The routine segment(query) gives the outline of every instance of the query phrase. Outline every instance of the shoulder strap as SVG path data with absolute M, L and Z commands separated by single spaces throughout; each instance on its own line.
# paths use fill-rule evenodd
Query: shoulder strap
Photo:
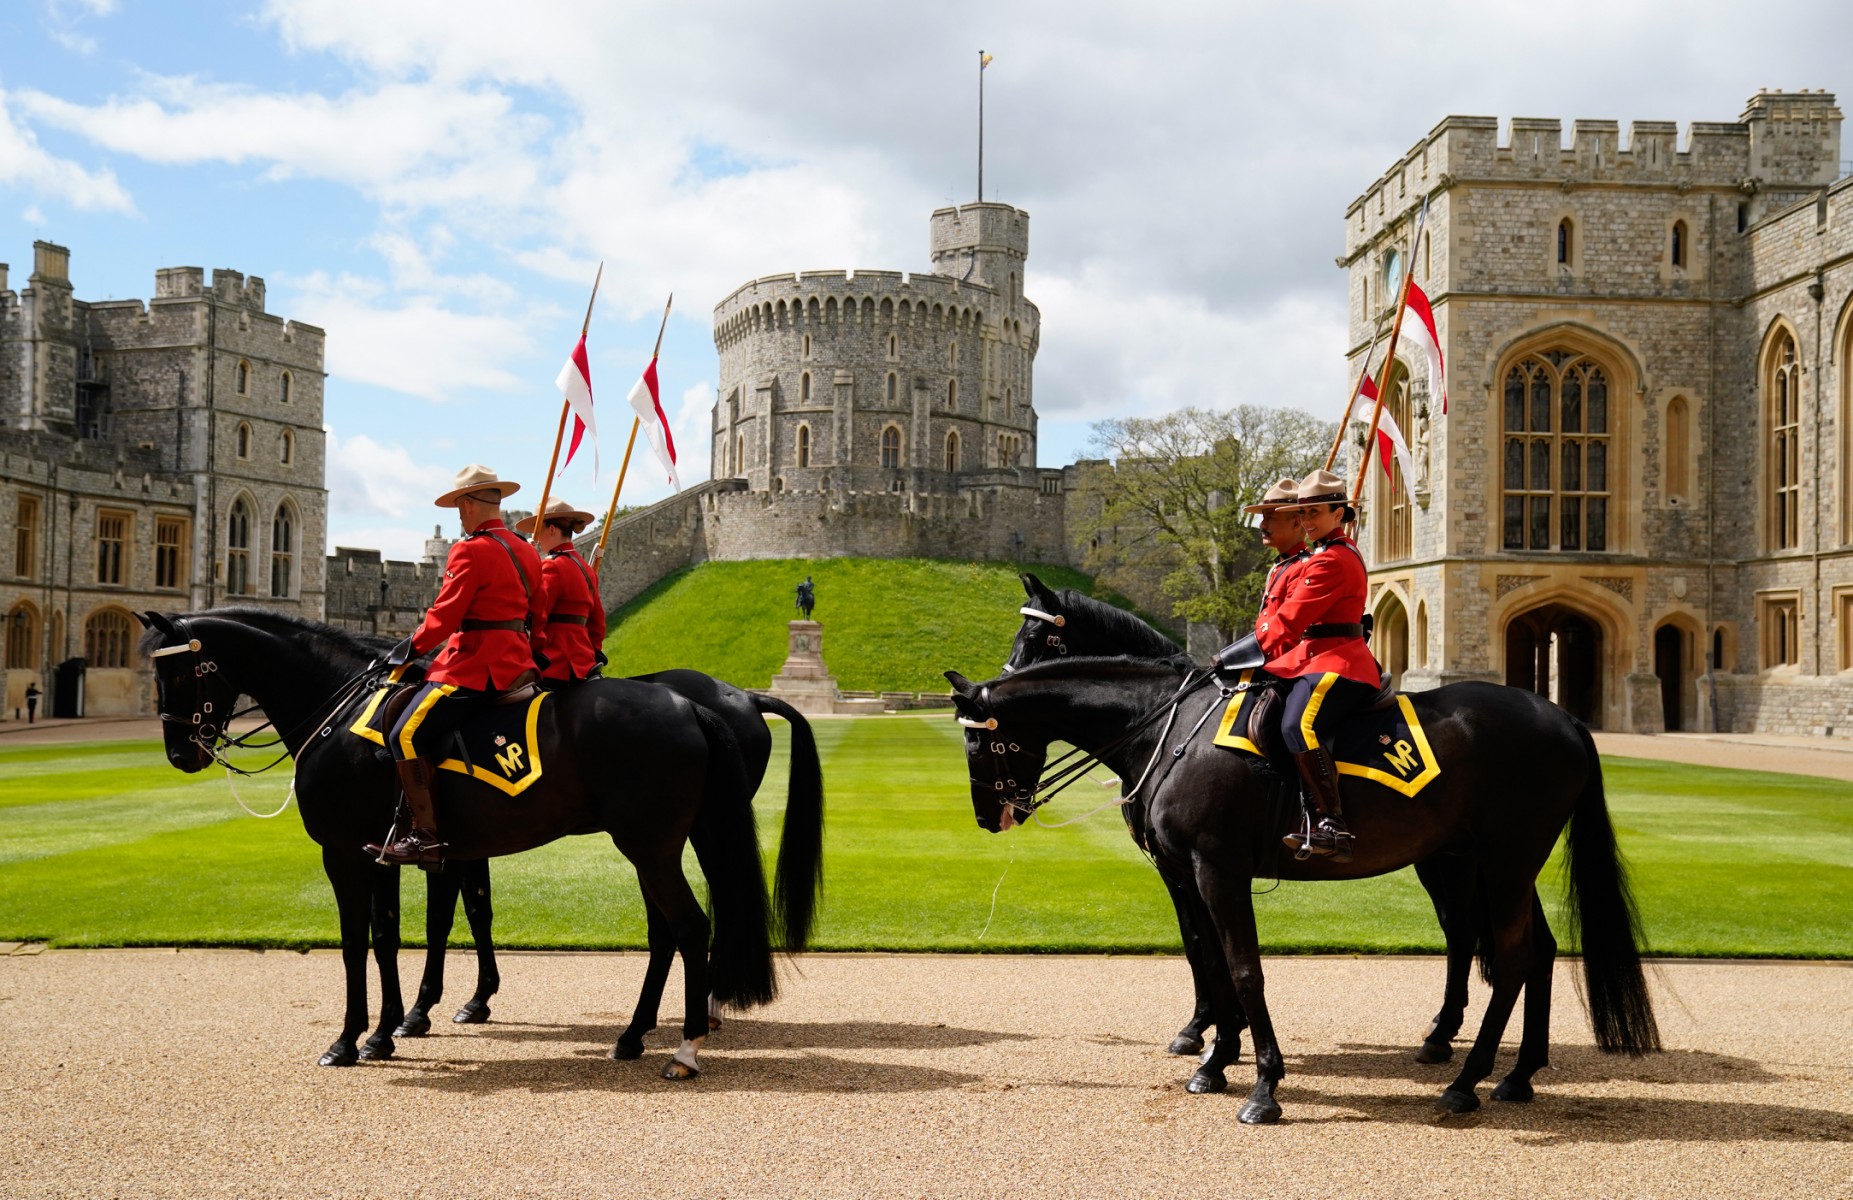
M 566 552 L 561 555 L 573 563 L 583 577 L 588 588 L 589 595 L 597 602 L 598 598 L 598 590 L 585 564 L 576 554 Z
M 503 549 L 508 556 L 517 573 L 524 590 L 524 596 L 531 599 L 532 595 L 532 588 L 527 574 L 521 563 L 519 558 L 510 545 L 500 537 L 496 531 L 490 530 L 485 535 Z

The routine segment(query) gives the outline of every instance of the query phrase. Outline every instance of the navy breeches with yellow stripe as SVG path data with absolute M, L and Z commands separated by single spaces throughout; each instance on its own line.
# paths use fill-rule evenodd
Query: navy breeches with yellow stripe
M 441 757 L 445 741 L 473 712 L 482 707 L 495 694 L 450 684 L 426 682 L 418 691 L 394 724 L 388 744 L 395 758 L 400 760 L 430 756 Z
M 1374 700 L 1379 689 L 1347 678 L 1335 672 L 1303 676 L 1295 680 L 1287 693 L 1281 723 L 1284 742 L 1291 753 L 1298 754 L 1320 746 L 1329 746 L 1329 736 L 1343 720 Z

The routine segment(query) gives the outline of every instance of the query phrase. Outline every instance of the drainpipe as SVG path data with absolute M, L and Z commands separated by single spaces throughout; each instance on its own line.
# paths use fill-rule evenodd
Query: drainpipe
M 1714 658 L 1712 649 L 1716 636 L 1715 613 L 1716 519 L 1715 479 L 1716 445 L 1714 434 L 1714 412 L 1718 400 L 1716 362 L 1716 278 L 1719 260 L 1716 227 L 1716 194 L 1708 196 L 1707 214 L 1708 266 L 1706 283 L 1707 301 L 1707 381 L 1705 451 L 1707 471 L 1706 494 L 1706 540 L 1705 629 L 1703 651 L 1707 662 L 1708 732 L 1719 733 L 1717 675 L 1720 665 Z
M 1810 376 L 1810 387 L 1814 399 L 1811 437 L 1814 481 L 1821 481 L 1821 447 L 1823 423 L 1821 410 L 1822 390 L 1820 386 L 1822 357 L 1822 309 L 1825 291 L 1823 268 L 1817 267 L 1814 281 L 1809 284 L 1807 290 L 1814 303 L 1814 350 Z M 1821 588 L 1821 517 L 1818 496 L 1811 515 L 1812 537 L 1812 572 L 1813 676 L 1822 676 L 1822 644 L 1823 640 Z
M 208 422 L 206 466 L 207 500 L 204 527 L 206 550 L 203 560 L 205 565 L 205 609 L 214 608 L 217 560 L 216 453 L 216 301 L 209 290 L 205 295 L 208 308 L 208 334 L 206 352 L 205 392 Z

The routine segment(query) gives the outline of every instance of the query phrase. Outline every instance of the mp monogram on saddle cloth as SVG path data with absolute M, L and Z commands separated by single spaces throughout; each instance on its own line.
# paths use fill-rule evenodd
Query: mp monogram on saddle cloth
M 1412 798 L 1442 772 L 1408 696 L 1399 694 L 1393 708 L 1359 713 L 1346 720 L 1332 743 L 1339 774 L 1368 778 Z M 1248 686 L 1257 672 L 1245 671 L 1238 679 L 1239 691 L 1228 701 L 1213 742 L 1217 745 L 1265 758 L 1247 735 L 1251 713 L 1264 689 Z

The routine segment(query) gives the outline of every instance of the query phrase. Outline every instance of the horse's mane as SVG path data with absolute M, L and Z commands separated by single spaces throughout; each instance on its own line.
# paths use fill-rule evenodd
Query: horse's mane
M 1099 627 L 1103 635 L 1123 647 L 1124 654 L 1129 657 L 1160 660 L 1181 660 L 1179 665 L 1188 665 L 1190 661 L 1182 649 L 1174 641 L 1131 613 L 1073 589 L 1065 589 L 1058 594 L 1064 611 L 1084 614 L 1090 622 Z
M 350 632 L 286 612 L 242 604 L 183 615 L 187 618 L 213 618 L 230 620 L 300 644 L 328 665 L 345 670 L 352 669 L 355 660 L 380 659 L 395 641 L 383 636 Z M 166 635 L 157 627 L 150 627 L 141 637 L 138 648 L 143 657 L 159 647 Z
M 989 682 L 986 686 L 1032 682 L 1039 680 L 1124 675 L 1143 677 L 1168 674 L 1179 677 L 1198 667 L 1182 654 L 1160 659 L 1128 654 L 1107 656 L 1066 656 L 1038 661 Z

